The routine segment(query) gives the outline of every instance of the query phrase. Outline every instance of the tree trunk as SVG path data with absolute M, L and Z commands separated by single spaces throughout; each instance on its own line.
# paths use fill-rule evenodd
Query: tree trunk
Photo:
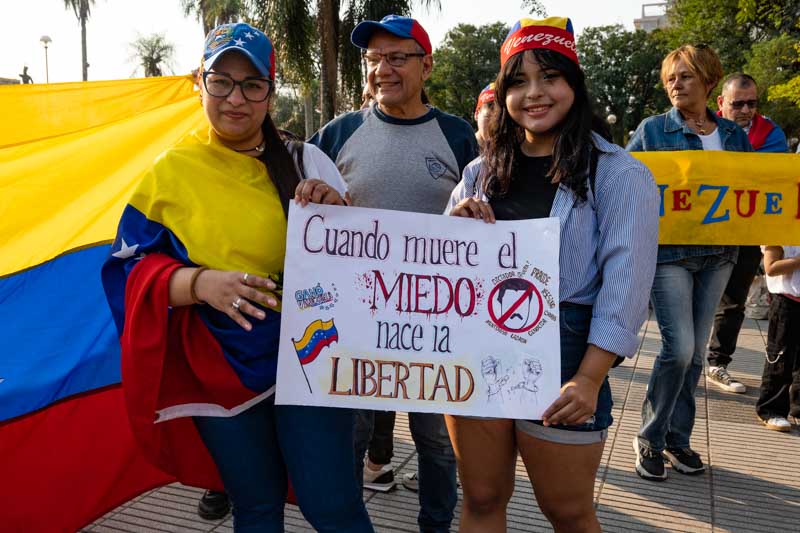
M 321 70 L 320 83 L 321 105 L 321 126 L 332 120 L 336 112 L 336 96 L 338 61 L 338 18 L 339 4 L 338 0 L 318 0 L 318 20 L 321 45 Z
M 304 104 L 305 132 L 305 138 L 308 139 L 315 132 L 314 123 L 314 105 L 311 87 L 303 88 L 302 95 Z
M 88 17 L 86 7 L 82 2 L 80 15 L 81 29 L 82 51 L 82 77 L 83 81 L 88 81 L 88 69 L 87 50 L 86 27 L 86 23 Z

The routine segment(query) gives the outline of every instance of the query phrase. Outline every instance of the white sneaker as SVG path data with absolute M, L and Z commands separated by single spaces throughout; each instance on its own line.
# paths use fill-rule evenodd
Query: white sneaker
M 725 391 L 741 394 L 746 392 L 746 386 L 731 376 L 730 375 L 725 366 L 709 366 L 707 375 L 708 380 L 715 384 Z
M 393 489 L 396 485 L 393 468 L 391 464 L 382 465 L 381 469 L 377 471 L 370 469 L 365 462 L 363 472 L 363 484 L 364 488 L 380 492 L 387 492 Z
M 416 472 L 404 474 L 402 478 L 402 485 L 407 489 L 414 492 L 419 492 L 418 480 L 418 476 Z
M 787 432 L 791 430 L 791 424 L 786 417 L 775 416 L 768 419 L 762 419 L 762 421 L 767 428 L 773 430 L 783 432 Z

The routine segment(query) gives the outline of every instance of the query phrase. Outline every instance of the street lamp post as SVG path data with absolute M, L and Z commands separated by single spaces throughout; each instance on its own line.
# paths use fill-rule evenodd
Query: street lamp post
M 49 75 L 48 52 L 48 46 L 52 39 L 47 35 L 43 35 L 40 39 L 44 46 L 45 53 L 46 73 L 46 82 L 49 83 Z

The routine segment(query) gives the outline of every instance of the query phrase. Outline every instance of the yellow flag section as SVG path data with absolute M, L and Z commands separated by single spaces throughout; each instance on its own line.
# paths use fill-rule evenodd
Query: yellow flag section
M 661 195 L 659 244 L 795 245 L 800 245 L 800 156 L 793 154 L 775 154 L 714 151 L 679 151 L 675 152 L 638 152 L 630 154 L 646 165 L 653 173 Z
M 113 240 L 122 210 L 141 177 L 159 154 L 193 129 L 207 126 L 193 82 L 189 77 L 163 77 L 128 80 L 0 87 L 0 107 L 4 115 L 0 128 L 0 277 L 33 267 L 67 252 Z

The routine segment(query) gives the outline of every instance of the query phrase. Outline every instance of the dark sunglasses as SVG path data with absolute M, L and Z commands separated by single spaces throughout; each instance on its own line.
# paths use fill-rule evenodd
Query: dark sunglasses
M 756 108 L 758 101 L 756 100 L 735 100 L 730 102 L 731 107 L 737 110 L 742 109 L 746 104 L 751 110 Z

